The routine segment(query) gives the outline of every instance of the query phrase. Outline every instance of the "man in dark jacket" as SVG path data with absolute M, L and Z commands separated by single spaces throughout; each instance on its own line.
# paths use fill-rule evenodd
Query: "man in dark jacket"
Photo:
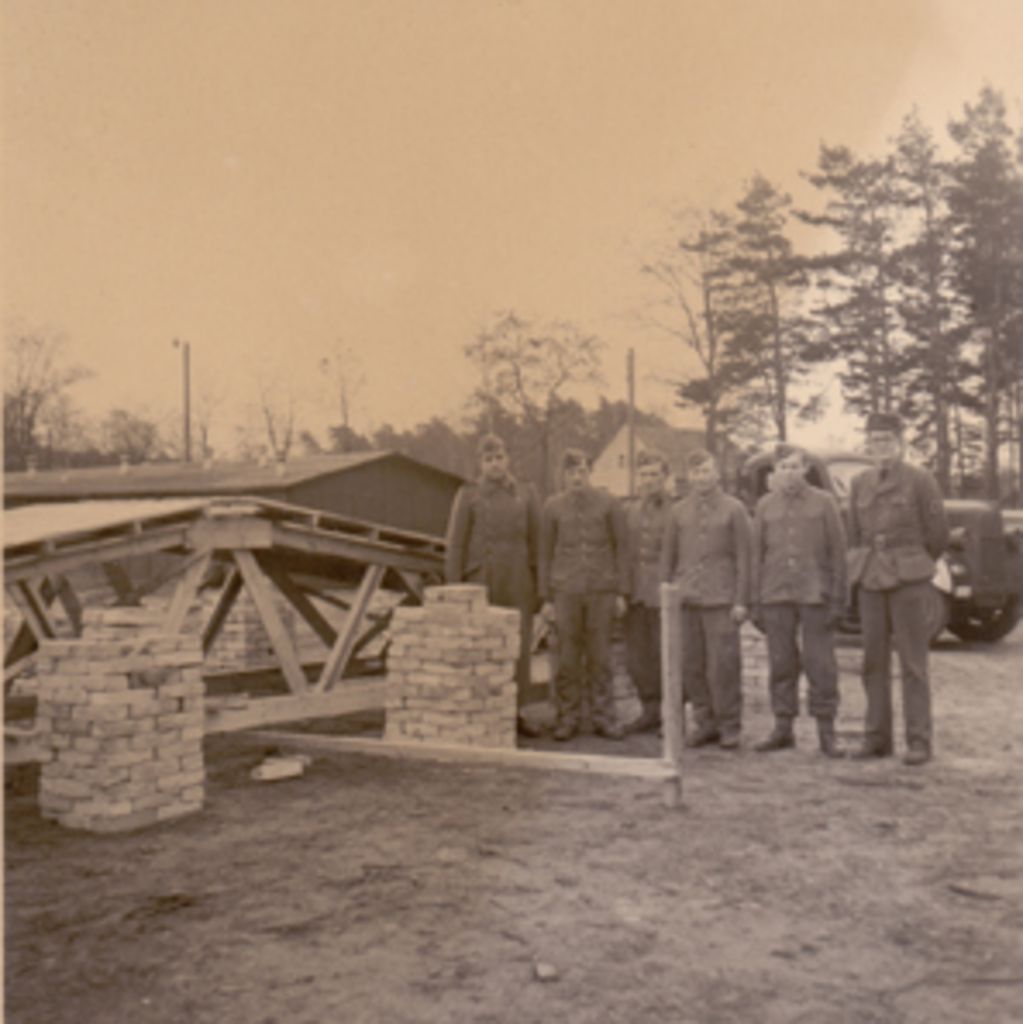
M 661 580 L 677 583 L 680 590 L 683 657 L 682 672 L 683 693 L 693 706 L 696 729 L 686 742 L 694 748 L 719 741 L 721 748 L 734 750 L 740 746 L 742 696 L 739 627 L 747 616 L 749 596 L 750 526 L 743 504 L 722 491 L 717 464 L 711 454 L 700 449 L 687 456 L 687 470 L 692 493 L 673 507 L 666 523 L 661 565 Z
M 554 739 L 565 741 L 578 732 L 585 662 L 595 732 L 610 739 L 622 739 L 623 731 L 616 721 L 611 686 L 610 635 L 617 599 L 623 604 L 628 582 L 628 547 L 623 508 L 608 492 L 589 486 L 590 465 L 585 453 L 571 448 L 564 453 L 562 466 L 565 490 L 549 498 L 542 509 L 540 549 L 540 592 L 548 613 L 552 606 L 558 637 L 558 669 L 555 679 L 556 723 Z
M 641 450 L 637 458 L 638 496 L 624 503 L 629 542 L 630 589 L 625 620 L 625 633 L 628 670 L 643 708 L 641 716 L 630 728 L 637 732 L 657 729 L 661 722 L 661 702 L 662 696 L 660 634 L 660 557 L 667 517 L 670 513 L 671 501 L 666 489 L 668 468 L 663 456 Z
M 521 619 L 519 655 L 516 672 L 519 705 L 518 728 L 521 734 L 533 735 L 537 732 L 520 713 L 529 698 L 532 622 L 536 606 L 536 577 L 539 530 L 539 501 L 533 488 L 519 483 L 510 475 L 506 449 L 501 439 L 491 434 L 483 437 L 479 446 L 480 476 L 478 481 L 464 485 L 458 492 L 449 517 L 445 566 L 445 576 L 448 583 L 471 582 L 486 585 L 489 602 L 497 606 L 519 609 Z
M 893 750 L 892 698 L 890 669 L 892 641 L 899 655 L 907 747 L 904 763 L 919 766 L 930 759 L 932 752 L 932 725 L 928 665 L 929 633 L 927 612 L 935 563 L 948 542 L 948 529 L 941 494 L 933 475 L 903 461 L 902 423 L 893 413 L 872 413 L 867 420 L 867 449 L 876 464 L 853 479 L 850 496 L 849 571 L 851 582 L 859 587 L 859 611 L 863 636 L 863 679 L 867 700 L 863 747 L 855 756 L 865 758 L 889 756 Z
M 766 634 L 770 666 L 769 694 L 776 723 L 771 734 L 754 748 L 762 753 L 795 746 L 793 721 L 798 713 L 798 682 L 804 666 L 809 684 L 809 712 L 817 719 L 820 751 L 829 757 L 841 757 L 835 740 L 834 721 L 838 706 L 838 674 L 833 633 L 842 617 L 846 602 L 846 556 L 844 531 L 838 506 L 829 493 L 811 486 L 806 480 L 807 460 L 803 450 L 782 443 L 776 448 L 773 489 L 758 501 L 752 527 L 751 585 L 754 623 Z M 802 631 L 802 651 L 796 636 Z

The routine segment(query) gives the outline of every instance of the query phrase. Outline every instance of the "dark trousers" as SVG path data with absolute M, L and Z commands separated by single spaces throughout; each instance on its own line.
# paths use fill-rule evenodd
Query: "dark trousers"
M 834 719 L 838 706 L 838 673 L 834 643 L 834 632 L 827 622 L 828 610 L 824 605 L 764 604 L 761 612 L 767 640 L 770 670 L 769 686 L 772 710 L 776 718 L 796 718 L 799 708 L 798 684 L 801 673 L 804 669 L 809 683 L 808 710 L 813 717 Z M 801 630 L 802 652 L 798 641 Z
M 558 638 L 558 668 L 555 680 L 555 699 L 558 722 L 578 726 L 583 686 L 587 684 L 595 726 L 615 724 L 611 685 L 610 639 L 616 595 L 605 592 L 574 593 L 555 593 L 553 601 Z
M 629 603 L 625 619 L 626 656 L 628 672 L 645 710 L 659 712 L 662 697 L 660 634 L 660 609 L 650 607 L 641 603 Z
M 683 605 L 681 611 L 682 643 L 682 679 L 684 698 L 691 702 L 697 728 L 715 728 L 724 735 L 738 734 L 741 728 L 742 693 L 741 686 L 741 659 L 738 627 L 732 619 L 730 606 L 704 607 Z
M 932 738 L 931 702 L 928 669 L 929 632 L 927 611 L 929 580 L 881 591 L 859 590 L 859 610 L 863 639 L 863 679 L 867 702 L 864 730 L 865 742 L 882 750 L 891 750 L 893 740 L 891 666 L 892 641 L 900 660 L 906 744 L 930 750 Z

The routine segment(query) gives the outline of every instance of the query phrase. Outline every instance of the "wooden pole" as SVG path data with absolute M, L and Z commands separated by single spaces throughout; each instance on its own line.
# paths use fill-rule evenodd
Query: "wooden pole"
M 634 348 L 629 348 L 627 355 L 627 381 L 628 403 L 627 423 L 628 445 L 628 497 L 633 497 L 635 493 L 635 357 Z
M 662 695 L 663 761 L 674 769 L 674 777 L 667 781 L 665 791 L 665 802 L 668 807 L 680 807 L 682 798 L 681 761 L 685 730 L 681 672 L 682 662 L 682 652 L 680 614 L 680 593 L 677 584 L 662 583 L 660 589 Z

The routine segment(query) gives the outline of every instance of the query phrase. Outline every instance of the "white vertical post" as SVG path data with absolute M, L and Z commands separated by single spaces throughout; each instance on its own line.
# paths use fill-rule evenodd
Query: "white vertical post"
M 662 583 L 660 589 L 662 700 L 663 758 L 675 771 L 674 777 L 668 781 L 665 797 L 667 807 L 680 807 L 682 794 L 681 773 L 681 759 L 685 731 L 681 672 L 682 662 L 682 644 L 680 614 L 680 591 L 676 584 Z

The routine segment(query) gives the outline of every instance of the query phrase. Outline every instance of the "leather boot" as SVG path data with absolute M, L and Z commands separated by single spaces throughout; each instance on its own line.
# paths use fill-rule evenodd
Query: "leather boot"
M 768 752 L 795 747 L 795 741 L 791 719 L 783 718 L 777 718 L 772 732 L 766 739 L 755 745 L 754 750 L 758 752 Z
M 818 719 L 818 732 L 820 751 L 827 758 L 842 758 L 846 755 L 839 749 L 836 739 L 833 719 L 823 717 Z

